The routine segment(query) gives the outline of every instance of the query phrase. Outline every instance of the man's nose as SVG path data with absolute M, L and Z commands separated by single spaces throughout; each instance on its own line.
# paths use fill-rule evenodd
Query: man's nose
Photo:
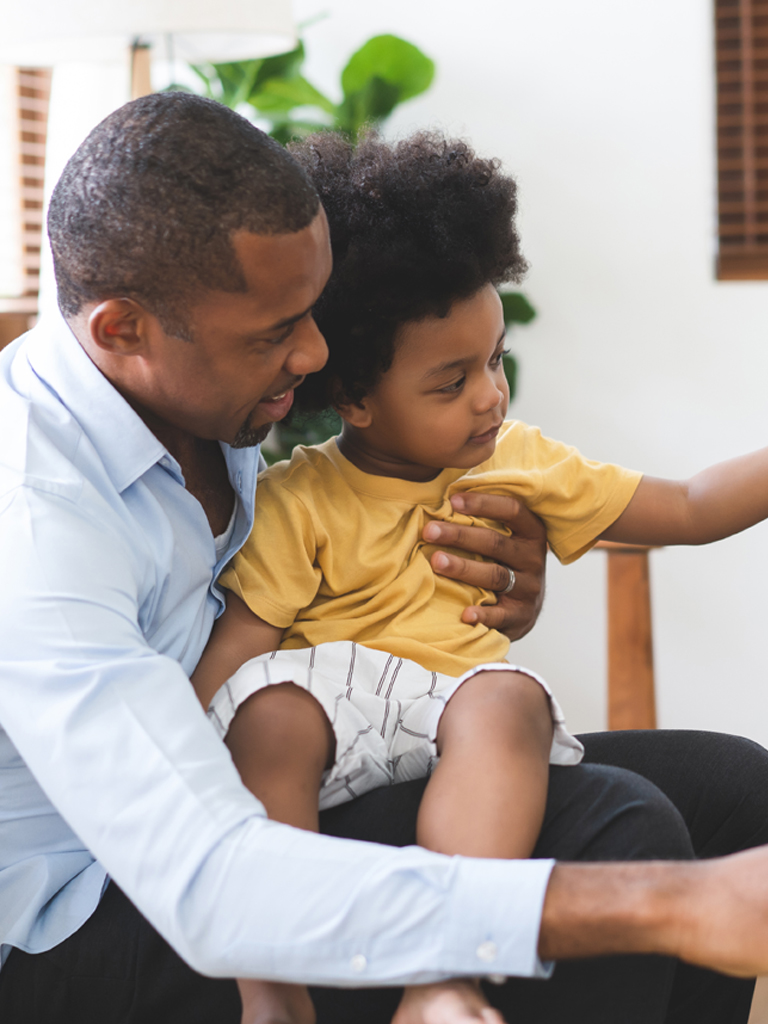
M 309 318 L 297 328 L 297 333 L 293 347 L 286 362 L 286 370 L 297 376 L 304 376 L 310 373 L 316 372 L 324 366 L 328 358 L 328 347 L 313 318 Z

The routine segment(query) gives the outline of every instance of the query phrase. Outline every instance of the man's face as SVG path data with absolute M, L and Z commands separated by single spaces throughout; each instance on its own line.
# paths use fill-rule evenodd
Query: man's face
M 326 216 L 322 210 L 308 227 L 294 234 L 260 235 L 242 231 L 232 237 L 247 286 L 246 292 L 207 291 L 192 308 L 189 318 L 193 339 L 191 343 L 166 335 L 153 317 L 152 359 L 144 363 L 140 403 L 162 420 L 199 438 L 220 440 L 239 447 L 255 445 L 265 437 L 271 425 L 286 416 L 293 401 L 293 390 L 307 374 L 319 370 L 327 360 L 327 347 L 312 318 L 312 308 L 330 276 L 331 256 Z

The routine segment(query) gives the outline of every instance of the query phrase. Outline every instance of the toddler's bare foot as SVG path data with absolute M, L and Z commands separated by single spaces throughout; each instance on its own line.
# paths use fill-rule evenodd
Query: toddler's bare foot
M 478 984 L 470 979 L 455 979 L 443 983 L 407 987 L 391 1024 L 504 1024 L 504 1020 L 498 1011 L 488 1004 Z
M 302 985 L 239 979 L 238 983 L 243 1009 L 241 1024 L 315 1024 L 316 1017 L 313 1005 L 306 987 Z

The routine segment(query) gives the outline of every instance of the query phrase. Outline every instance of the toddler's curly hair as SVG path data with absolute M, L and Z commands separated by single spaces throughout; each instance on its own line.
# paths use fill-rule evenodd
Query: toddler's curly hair
M 392 363 L 398 327 L 431 316 L 446 316 L 454 301 L 470 297 L 485 285 L 520 280 L 527 268 L 514 223 L 517 205 L 515 180 L 501 171 L 500 160 L 478 158 L 466 141 L 448 139 L 438 132 L 423 131 L 391 144 L 372 132 L 355 147 L 339 134 L 320 133 L 288 147 L 316 188 L 329 219 L 334 266 L 332 276 L 315 309 L 315 318 L 329 345 L 329 361 L 323 370 L 310 376 L 295 393 L 298 411 L 315 411 L 336 404 L 361 401 Z

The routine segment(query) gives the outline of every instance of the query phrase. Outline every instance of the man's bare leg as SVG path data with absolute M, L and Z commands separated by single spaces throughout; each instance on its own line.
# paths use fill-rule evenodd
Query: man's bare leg
M 335 739 L 328 719 L 318 702 L 303 689 L 288 683 L 269 687 L 254 694 L 239 708 L 225 740 L 244 783 L 263 803 L 270 818 L 305 830 L 318 831 L 318 798 L 323 771 L 333 762 Z M 242 1024 L 314 1024 L 316 1014 L 306 986 L 239 978 L 238 985 L 243 1006 Z
M 539 684 L 527 676 L 511 672 L 483 672 L 464 683 L 447 705 L 440 722 L 437 739 L 440 761 L 424 793 L 417 823 L 418 843 L 437 852 L 477 857 L 518 858 L 530 856 L 542 825 L 546 797 L 552 728 L 548 697 Z M 441 984 L 407 987 L 392 1024 L 499 1024 L 504 1018 L 488 1004 L 477 983 L 470 979 L 457 979 Z

